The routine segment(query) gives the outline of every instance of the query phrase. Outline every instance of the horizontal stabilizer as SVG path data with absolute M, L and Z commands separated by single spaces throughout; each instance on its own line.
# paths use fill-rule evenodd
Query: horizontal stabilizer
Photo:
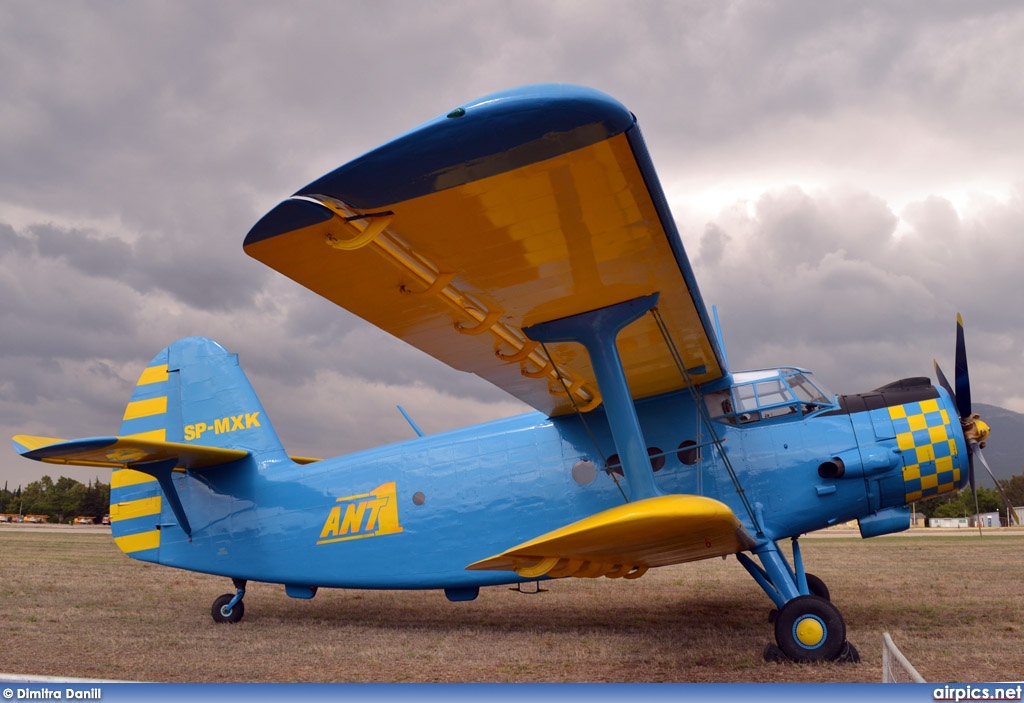
M 136 468 L 140 465 L 176 459 L 175 469 L 198 469 L 234 461 L 249 456 L 249 451 L 142 439 L 127 437 L 98 437 L 70 440 L 24 435 L 13 437 L 13 446 L 22 456 L 47 463 L 116 468 Z
M 215 341 L 201 337 L 185 337 L 159 351 L 141 373 L 124 412 L 118 435 L 72 439 L 24 435 L 13 436 L 13 446 L 21 456 L 50 464 L 111 468 L 111 522 L 114 539 L 123 552 L 143 561 L 158 562 L 162 535 L 175 524 L 190 538 L 193 532 L 186 509 L 188 491 L 179 497 L 179 489 L 190 484 L 182 479 L 182 472 L 209 472 L 236 477 L 250 475 L 262 467 L 286 467 L 286 453 L 236 356 Z M 297 464 L 307 464 L 319 460 L 306 457 L 287 457 Z
M 611 508 L 512 548 L 502 553 L 469 565 L 467 569 L 514 571 L 524 577 L 599 576 L 637 578 L 651 567 L 682 563 L 735 553 L 752 548 L 756 544 L 730 508 L 720 501 L 696 495 L 669 495 L 650 498 Z

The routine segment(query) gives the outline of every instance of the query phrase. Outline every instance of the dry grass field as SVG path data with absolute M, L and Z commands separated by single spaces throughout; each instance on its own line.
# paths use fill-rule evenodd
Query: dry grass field
M 528 596 L 500 587 L 484 589 L 476 602 L 449 603 L 440 592 L 383 592 L 322 590 L 312 602 L 288 599 L 280 586 L 250 583 L 245 620 L 235 626 L 215 625 L 208 614 L 213 598 L 232 589 L 228 580 L 140 563 L 120 555 L 108 534 L 0 528 L 0 672 L 172 682 L 863 682 L 880 681 L 882 633 L 886 631 L 929 682 L 1024 679 L 1024 538 L 987 532 L 982 540 L 976 536 L 803 539 L 807 567 L 826 581 L 847 622 L 849 639 L 859 648 L 863 661 L 857 665 L 800 665 L 764 663 L 761 651 L 772 638 L 768 599 L 733 558 L 654 570 L 635 582 L 569 579 L 545 584 L 543 593 Z

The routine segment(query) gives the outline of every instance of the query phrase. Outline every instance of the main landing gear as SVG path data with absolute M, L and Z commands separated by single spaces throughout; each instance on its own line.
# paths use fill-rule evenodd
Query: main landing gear
M 213 620 L 218 623 L 238 623 L 244 615 L 244 606 L 243 599 L 247 582 L 243 579 L 232 579 L 232 583 L 236 589 L 236 594 L 225 594 L 218 597 L 214 602 L 211 609 Z
M 763 568 L 743 553 L 737 555 L 739 560 L 778 607 L 768 618 L 774 623 L 776 643 L 766 646 L 764 657 L 767 661 L 785 661 L 804 662 L 831 661 L 855 663 L 861 661 L 858 652 L 846 639 L 846 625 L 837 608 L 830 602 L 828 588 L 820 578 L 804 572 L 798 540 L 792 539 L 795 572 L 789 565 L 773 541 L 754 549 L 754 553 L 760 558 Z
M 769 645 L 765 652 L 765 660 L 776 660 L 776 650 L 792 661 L 800 662 L 813 661 L 859 661 L 859 655 L 856 659 L 848 658 L 857 651 L 847 642 L 845 624 L 838 610 L 830 601 L 815 595 L 800 595 L 782 606 L 775 621 L 775 631 L 776 645 Z

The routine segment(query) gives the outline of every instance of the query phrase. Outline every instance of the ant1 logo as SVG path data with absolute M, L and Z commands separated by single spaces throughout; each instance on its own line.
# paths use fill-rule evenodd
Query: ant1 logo
M 403 532 L 399 522 L 396 495 L 396 482 L 389 482 L 378 487 L 369 493 L 338 498 L 339 505 L 332 508 L 321 531 L 317 544 L 325 544 L 354 539 Z

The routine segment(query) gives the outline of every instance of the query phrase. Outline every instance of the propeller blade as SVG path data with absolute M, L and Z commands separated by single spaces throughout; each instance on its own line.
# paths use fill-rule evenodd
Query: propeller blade
M 975 518 L 979 532 L 979 537 L 982 533 L 980 518 L 980 511 L 979 500 L 976 485 L 975 463 L 974 458 L 976 452 L 981 452 L 978 443 L 972 443 L 969 447 L 968 455 L 969 471 L 969 483 L 975 504 Z
M 970 445 L 968 454 L 969 472 L 969 485 L 971 490 L 974 494 L 977 500 L 976 485 L 975 460 L 974 462 L 975 451 L 979 449 L 977 443 Z
M 933 360 L 933 364 L 936 375 L 937 378 L 941 387 L 945 389 L 953 400 L 954 404 L 956 403 L 956 394 L 943 373 L 936 360 Z
M 981 448 L 978 444 L 972 444 L 973 451 L 971 454 L 971 471 L 973 476 L 973 458 L 975 455 L 979 458 L 995 485 L 1003 500 L 1004 504 L 1009 511 L 1009 519 L 1011 522 L 1016 520 L 1016 514 L 1013 506 L 999 482 L 994 475 L 983 455 Z
M 954 381 L 956 390 L 955 395 L 959 414 L 961 418 L 968 418 L 972 413 L 972 407 L 965 339 L 962 316 L 958 312 L 957 317 L 956 352 Z

